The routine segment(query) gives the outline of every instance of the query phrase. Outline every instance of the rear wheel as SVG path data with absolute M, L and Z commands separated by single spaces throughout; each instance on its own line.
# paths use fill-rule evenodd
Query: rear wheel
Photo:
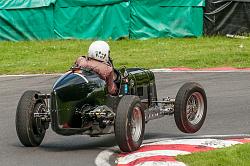
M 17 108 L 16 115 L 16 129 L 18 137 L 21 143 L 25 146 L 32 147 L 39 146 L 41 143 L 45 135 L 46 129 L 46 125 L 42 120 L 38 118 L 34 118 L 34 113 L 45 113 L 46 111 L 46 106 L 44 102 L 35 99 L 35 94 L 39 93 L 41 92 L 35 91 L 26 91 L 22 96 L 19 101 Z
M 143 140 L 145 127 L 145 117 L 144 112 L 142 109 L 141 103 L 139 97 L 135 96 L 127 95 L 122 98 L 119 103 L 117 110 L 116 118 L 115 123 L 115 134 L 117 143 L 121 150 L 125 152 L 131 152 L 137 150 L 141 145 Z
M 205 120 L 206 115 L 207 111 L 207 100 L 205 92 L 201 85 L 200 85 L 196 83 L 190 82 L 183 85 L 178 92 L 175 101 L 175 107 L 174 116 L 177 127 L 183 132 L 186 133 L 194 133 L 198 131 L 202 126 Z

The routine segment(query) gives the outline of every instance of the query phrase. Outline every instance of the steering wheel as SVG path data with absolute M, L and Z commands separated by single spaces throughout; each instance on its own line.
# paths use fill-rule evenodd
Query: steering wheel
M 120 83 L 121 79 L 121 75 L 119 71 L 118 70 L 114 68 L 115 79 L 114 80 L 115 83 Z

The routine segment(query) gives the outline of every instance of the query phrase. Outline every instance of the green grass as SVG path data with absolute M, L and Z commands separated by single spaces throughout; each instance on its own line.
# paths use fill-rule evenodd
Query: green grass
M 250 39 L 234 39 L 222 37 L 206 37 L 202 38 L 167 39 L 135 40 L 130 40 L 110 41 L 111 49 L 111 54 L 114 60 L 115 66 L 119 67 L 124 65 L 130 67 L 160 68 L 167 67 L 190 67 L 194 68 L 215 67 L 224 67 L 228 66 L 233 67 L 250 67 Z M 0 42 L 0 74 L 14 74 L 37 73 L 56 73 L 66 71 L 74 62 L 77 57 L 86 53 L 91 41 L 81 40 L 55 40 L 51 41 L 34 41 L 12 42 Z
M 249 166 L 250 164 L 250 144 L 245 144 L 243 145 L 237 145 L 227 148 L 221 149 L 205 152 L 195 153 L 188 155 L 181 156 L 177 156 L 177 160 L 183 162 L 189 166 Z

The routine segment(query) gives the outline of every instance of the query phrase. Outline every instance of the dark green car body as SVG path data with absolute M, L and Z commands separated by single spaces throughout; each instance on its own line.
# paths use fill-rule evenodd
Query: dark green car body
M 58 79 L 53 86 L 51 97 L 51 111 L 52 129 L 57 133 L 63 135 L 69 135 L 80 134 L 90 129 L 93 123 L 92 119 L 87 116 L 83 116 L 85 113 L 90 111 L 98 106 L 109 106 L 115 113 L 116 105 L 120 98 L 125 95 L 135 95 L 140 97 L 141 101 L 147 101 L 143 103 L 144 110 L 150 106 L 152 100 L 157 100 L 157 98 L 154 73 L 149 70 L 138 68 L 129 68 L 125 70 L 126 74 L 126 77 L 122 77 L 123 73 L 119 70 L 115 70 L 117 75 L 119 79 L 116 83 L 120 93 L 116 96 L 110 96 L 107 91 L 106 83 L 96 74 L 92 71 L 83 69 L 76 71 L 71 71 L 65 74 Z

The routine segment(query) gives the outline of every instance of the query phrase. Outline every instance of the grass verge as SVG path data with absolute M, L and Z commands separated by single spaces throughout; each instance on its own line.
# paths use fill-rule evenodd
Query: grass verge
M 222 37 L 203 37 L 201 38 L 167 39 L 134 40 L 109 41 L 111 48 L 111 54 L 116 67 L 124 66 L 131 67 L 157 68 L 170 67 L 190 67 L 194 68 L 215 67 L 223 67 L 228 66 L 241 68 L 250 66 L 250 39 L 234 39 Z M 91 41 L 81 40 L 54 40 L 50 41 L 34 41 L 12 42 L 0 42 L 0 74 L 16 74 L 39 73 L 56 73 L 66 71 L 74 62 L 77 57 L 86 53 Z
M 177 156 L 177 160 L 183 162 L 189 166 L 237 166 L 235 165 L 242 166 L 249 166 L 250 164 L 250 143 L 242 145 L 237 145 L 227 148 L 220 149 L 211 151 L 205 152 L 194 153 L 189 155 L 185 155 L 181 156 L 182 155 Z

